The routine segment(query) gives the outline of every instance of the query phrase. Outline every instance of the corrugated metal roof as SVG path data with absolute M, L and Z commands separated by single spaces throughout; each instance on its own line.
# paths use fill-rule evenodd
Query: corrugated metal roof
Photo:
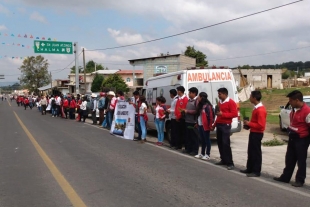
M 43 91 L 50 89 L 51 89 L 51 84 L 38 88 L 38 90 Z

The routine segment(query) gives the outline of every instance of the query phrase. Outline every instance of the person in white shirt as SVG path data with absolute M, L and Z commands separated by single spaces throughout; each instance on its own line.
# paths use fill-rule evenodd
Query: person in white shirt
M 83 101 L 80 106 L 80 109 L 79 114 L 80 112 L 80 117 L 79 121 L 80 123 L 83 116 L 83 121 L 84 123 L 87 116 L 88 116 L 87 105 L 87 98 L 85 95 L 83 98 Z
M 93 121 L 92 125 L 97 125 L 96 108 L 97 110 L 97 96 L 96 94 L 92 94 L 91 96 L 92 100 L 91 98 L 91 104 L 90 108 L 92 113 L 92 121 Z
M 148 120 L 147 115 L 147 107 L 146 98 L 143 96 L 142 95 L 139 99 L 140 104 L 139 105 L 138 117 L 138 121 L 140 125 L 142 134 L 141 135 L 141 143 L 144 143 L 146 139 L 147 129 L 146 124 Z
M 55 100 L 56 102 L 56 109 L 57 113 L 56 111 L 56 117 L 59 116 L 61 117 L 61 107 L 60 106 L 61 102 L 61 98 L 59 95 L 58 98 L 57 96 Z
M 170 92 L 170 96 L 172 100 L 171 105 L 171 106 L 168 110 L 169 114 L 170 112 L 171 122 L 171 133 L 170 135 L 171 139 L 170 144 L 170 148 L 175 149 L 177 149 L 177 135 L 178 137 L 177 123 L 175 113 L 176 104 L 178 99 L 178 97 L 176 89 L 172 89 L 168 92 Z

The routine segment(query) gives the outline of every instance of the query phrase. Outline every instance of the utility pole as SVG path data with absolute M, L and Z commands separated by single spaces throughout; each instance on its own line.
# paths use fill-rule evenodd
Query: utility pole
M 74 50 L 75 56 L 75 79 L 76 91 L 76 95 L 79 94 L 79 68 L 78 55 L 79 57 L 78 50 L 78 42 L 75 42 L 74 45 L 75 52 Z
M 83 61 L 84 75 L 84 95 L 87 91 L 86 86 L 86 70 L 85 55 L 85 49 L 83 48 L 82 52 L 83 50 Z
M 50 75 L 51 87 L 51 95 L 53 95 L 53 91 L 52 82 L 52 75 L 50 71 Z

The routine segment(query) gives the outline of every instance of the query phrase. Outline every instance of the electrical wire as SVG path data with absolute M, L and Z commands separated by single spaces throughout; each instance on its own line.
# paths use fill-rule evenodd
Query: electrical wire
M 252 55 L 242 56 L 237 57 L 225 58 L 221 59 L 207 60 L 210 61 L 217 61 L 226 60 L 237 59 L 251 57 L 261 56 L 266 55 L 278 53 L 290 51 L 297 50 L 301 49 L 310 48 L 310 46 L 306 46 L 304 47 L 294 48 L 290 49 L 277 51 L 265 53 L 256 54 Z
M 221 22 L 210 25 L 203 27 L 187 31 L 179 33 L 172 35 L 167 36 L 155 39 L 141 42 L 132 44 L 129 44 L 121 46 L 111 47 L 99 49 L 95 49 L 85 50 L 86 51 L 91 51 L 108 50 L 117 49 L 121 48 L 134 46 L 148 43 L 157 41 L 174 37 L 190 33 L 205 29 L 216 26 L 231 22 L 242 19 L 259 14 L 263 13 L 280 8 L 294 4 L 295 4 L 300 2 L 304 0 L 300 0 L 296 1 L 279 6 L 264 10 L 250 14 L 243 16 L 235 18 Z

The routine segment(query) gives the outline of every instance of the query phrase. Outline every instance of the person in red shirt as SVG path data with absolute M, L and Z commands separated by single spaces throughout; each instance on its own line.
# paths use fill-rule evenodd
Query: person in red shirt
M 262 97 L 261 92 L 259 91 L 252 91 L 250 97 L 250 102 L 254 105 L 254 109 L 252 113 L 252 116 L 250 121 L 244 120 L 244 125 L 249 126 L 247 127 L 251 129 L 250 130 L 248 145 L 248 156 L 246 168 L 245 170 L 240 170 L 240 172 L 248 174 L 247 175 L 247 177 L 259 177 L 261 172 L 262 160 L 261 141 L 263 137 L 265 129 L 266 123 L 267 112 L 266 109 L 260 101 Z
M 184 111 L 186 108 L 188 101 L 188 97 L 184 94 L 185 90 L 186 89 L 182 86 L 178 86 L 180 87 L 177 87 L 178 100 L 177 100 L 175 108 L 175 117 L 177 124 L 178 132 L 177 136 L 174 136 L 177 138 L 175 142 L 175 146 L 177 150 L 180 149 L 182 149 L 184 142 L 184 137 L 186 133 L 185 118 L 185 114 L 182 115 L 181 111 Z
M 75 119 L 76 107 L 77 107 L 75 99 L 75 98 L 72 94 L 71 100 L 69 106 L 69 118 L 71 119 Z
M 66 96 L 65 96 L 63 100 L 63 107 L 65 118 L 66 120 L 68 118 L 69 106 L 69 102 Z
M 27 97 L 25 97 L 24 102 L 23 102 L 25 110 L 26 110 L 27 106 L 29 106 L 29 101 Z
M 285 183 L 289 183 L 293 174 L 297 162 L 298 169 L 296 174 L 295 181 L 291 186 L 298 187 L 302 187 L 305 181 L 306 175 L 307 163 L 306 163 L 309 144 L 309 138 L 310 116 L 310 108 L 303 100 L 303 95 L 299 90 L 295 90 L 290 93 L 286 96 L 289 98 L 289 103 L 293 108 L 290 114 L 290 126 L 288 127 L 289 137 L 285 159 L 285 167 L 281 176 L 279 177 L 274 177 L 274 180 Z
M 228 97 L 228 90 L 225 88 L 220 88 L 219 90 L 218 88 L 219 106 L 219 111 L 217 111 L 216 116 L 216 120 L 214 124 L 211 129 L 213 131 L 215 126 L 216 128 L 216 132 L 217 142 L 220 154 L 221 161 L 215 164 L 220 165 L 227 165 L 227 169 L 230 170 L 234 169 L 234 166 L 230 144 L 230 134 L 232 119 L 236 117 L 238 117 L 237 105 L 236 104 L 233 100 Z

